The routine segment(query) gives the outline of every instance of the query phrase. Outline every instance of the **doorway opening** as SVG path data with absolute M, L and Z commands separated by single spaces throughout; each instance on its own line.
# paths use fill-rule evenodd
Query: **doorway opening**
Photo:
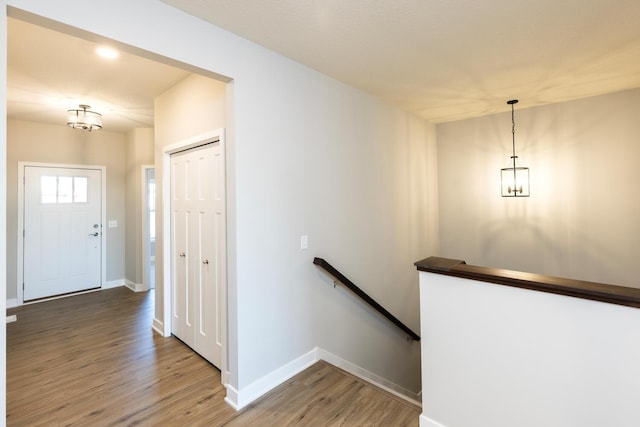
M 192 271 L 198 268 L 204 268 L 202 276 L 209 275 L 213 283 L 212 288 L 215 295 L 215 306 L 211 307 L 206 301 L 194 302 L 202 307 L 200 312 L 207 312 L 215 314 L 215 330 L 209 332 L 219 359 L 214 364 L 220 368 L 223 384 L 228 384 L 227 343 L 227 260 L 226 227 L 225 137 L 224 129 L 219 129 L 164 147 L 162 161 L 163 169 L 162 182 L 162 235 L 170 237 L 162 244 L 163 256 L 163 277 L 164 311 L 162 329 L 158 329 L 165 337 L 177 332 L 179 337 L 182 321 L 179 317 L 184 317 L 184 310 L 180 307 L 186 293 L 178 290 L 181 272 L 187 273 L 185 266 L 189 262 L 188 251 L 176 243 L 174 226 L 176 222 L 174 212 L 174 195 L 172 191 L 178 184 L 184 187 L 184 183 L 180 183 L 173 171 L 173 155 L 187 152 L 192 149 L 209 145 L 216 148 L 213 157 L 206 167 L 197 164 L 193 164 L 193 170 L 207 171 L 208 175 L 200 175 L 204 180 L 194 188 L 194 197 L 201 198 L 196 194 L 205 188 L 210 196 L 214 219 L 210 224 L 214 229 L 207 232 L 208 239 L 216 236 L 212 251 L 205 256 L 197 258 L 191 254 Z
M 140 262 L 135 269 L 136 275 L 146 271 L 147 276 L 143 279 L 143 283 L 153 289 L 157 281 L 157 288 L 155 294 L 155 306 L 158 319 L 154 315 L 153 322 L 153 326 L 156 331 L 162 332 L 166 326 L 170 328 L 171 323 L 166 321 L 162 325 L 161 320 L 163 319 L 162 314 L 167 317 L 171 315 L 167 305 L 170 300 L 171 296 L 167 294 L 164 287 L 169 281 L 165 275 L 164 264 L 165 268 L 169 261 L 166 257 L 162 260 L 168 236 L 168 234 L 163 235 L 164 231 L 161 224 L 162 215 L 161 200 L 158 200 L 157 208 L 158 222 L 158 229 L 151 224 L 155 219 L 156 213 L 150 209 L 147 211 L 147 206 L 156 206 L 155 202 L 147 204 L 148 201 L 146 197 L 140 197 L 140 186 L 141 179 L 140 174 L 140 163 L 150 163 L 154 158 L 145 158 L 139 157 L 135 161 L 142 160 L 136 165 L 132 165 L 131 170 L 135 170 L 135 178 L 130 181 L 126 180 L 127 189 L 139 194 L 136 201 L 128 206 L 135 206 L 137 213 L 132 213 L 126 212 L 127 229 L 133 229 L 129 225 L 134 219 L 136 223 L 141 220 L 141 214 L 142 218 L 147 218 L 147 224 L 149 226 L 140 227 L 138 222 L 135 227 L 135 232 L 131 233 L 132 239 L 136 240 L 136 245 L 130 245 L 126 248 L 131 248 L 136 257 L 141 257 L 141 250 L 139 245 L 141 241 L 141 233 L 146 233 L 141 242 L 147 242 L 145 255 L 139 260 L 135 262 Z M 148 60 L 174 66 L 177 65 L 184 70 L 192 73 L 192 75 L 197 75 L 221 82 L 229 83 L 232 80 L 222 75 L 217 75 L 211 71 L 193 66 L 189 64 L 179 62 L 170 58 L 166 58 L 156 54 L 140 50 L 134 46 L 128 46 L 121 43 L 113 43 L 128 53 L 137 54 Z M 11 15 L 15 15 L 15 19 L 20 19 L 45 28 L 57 30 L 63 33 L 71 33 L 76 37 L 87 40 L 95 40 L 95 35 L 87 33 L 76 28 L 66 27 L 59 23 L 53 21 L 39 20 L 26 14 L 21 14 L 19 10 L 15 9 L 8 18 L 13 19 Z M 114 278 L 115 273 L 113 271 L 121 271 L 112 267 L 112 258 L 109 258 L 109 271 L 107 271 L 107 266 L 106 261 L 107 257 L 107 253 L 105 245 L 106 239 L 103 235 L 102 242 L 102 269 L 101 271 L 103 287 L 108 287 L 110 283 L 114 286 L 118 286 L 123 280 L 126 284 L 128 277 L 133 277 L 133 273 L 125 273 Z M 161 182 L 165 178 L 161 169 L 162 159 L 156 159 L 156 166 L 158 166 L 157 175 L 154 169 L 154 182 L 156 177 L 159 180 L 153 183 L 158 190 L 157 198 L 161 199 L 162 187 Z M 120 190 L 112 191 L 113 180 L 111 177 L 115 170 L 119 174 L 119 167 L 113 167 L 107 163 L 107 168 L 104 173 L 103 185 L 106 185 L 107 178 L 106 173 L 108 169 L 110 176 L 108 189 L 110 198 Z M 227 369 L 228 350 L 223 351 L 223 362 L 221 367 L 223 377 L 222 384 L 228 384 L 229 375 Z M 225 311 L 224 319 L 224 326 L 221 328 L 224 334 L 223 338 L 227 343 L 226 310 L 226 288 L 225 291 L 225 298 L 222 303 Z M 160 142 L 152 141 L 151 145 L 153 149 L 157 150 L 154 155 L 157 157 L 159 151 L 164 149 L 159 147 L 164 144 Z M 223 113 L 232 111 L 233 103 L 226 105 L 222 105 L 220 109 Z M 51 153 L 43 149 L 42 152 L 47 154 L 49 158 L 41 160 L 38 158 L 31 159 L 35 161 L 51 161 Z M 13 300 L 13 294 L 9 297 L 15 302 L 12 306 L 23 304 L 21 293 L 19 303 L 17 298 Z M 82 156 L 77 156 L 67 162 L 69 163 L 75 163 L 84 159 Z M 103 217 L 101 223 L 104 224 L 105 232 L 107 232 L 107 224 L 106 213 L 103 213 Z M 14 173 L 10 175 L 8 180 L 11 184 L 11 188 L 16 188 L 12 181 L 17 174 Z M 13 225 L 10 220 L 9 231 L 13 237 L 17 235 L 14 231 Z M 0 359 L 2 359 L 6 353 L 6 346 L 2 345 L 3 349 L 0 349 Z M 16 262 L 11 258 L 11 269 L 15 268 Z M 60 160 L 56 157 L 53 161 L 60 161 L 60 163 L 66 163 L 64 158 Z M 146 174 L 142 174 L 145 184 L 145 190 L 147 185 L 146 178 Z M 155 275 L 155 265 L 156 261 L 158 266 L 157 277 Z M 11 277 L 11 284 L 13 289 L 13 284 L 18 282 Z M 157 250 L 157 260 L 155 256 L 156 253 L 155 248 L 156 241 L 158 243 Z M 119 175 L 116 177 L 124 181 L 127 177 L 124 178 Z M 22 254 L 23 249 L 21 246 L 17 253 Z M 109 245 L 111 255 L 114 245 Z M 226 90 L 232 94 L 232 86 Z M 138 154 L 140 152 L 132 150 L 132 153 Z M 140 202 L 144 208 L 140 211 L 137 210 L 141 208 Z M 103 209 L 106 209 L 106 201 L 103 205 Z M 111 218 L 111 206 L 108 211 Z M 147 73 L 147 75 L 155 75 L 155 73 Z M 0 20 L 7 20 L 0 16 Z M 105 197 L 106 189 L 103 193 L 103 197 Z M 18 246 L 13 243 L 12 248 Z M 59 150 L 60 153 L 66 153 L 62 150 Z M 114 75 L 110 77 L 117 79 Z M 230 119 L 229 123 L 234 123 Z M 87 146 L 92 145 L 87 142 Z M 136 149 L 144 145 L 139 145 Z M 13 161 L 10 157 L 8 161 Z M 114 205 L 110 201 L 110 206 Z M 9 206 L 10 210 L 14 206 Z M 129 265 L 125 263 L 125 268 Z M 137 276 L 138 281 L 141 276 Z M 15 292 L 12 288 L 10 292 Z M 48 74 L 54 75 L 53 72 Z M 12 39 L 16 39 L 15 35 Z M 10 121 L 12 117 L 8 117 Z M 103 161 L 100 158 L 99 162 Z M 143 244 L 143 250 L 145 245 Z M 90 75 L 90 73 L 85 74 Z
M 143 267 L 143 285 L 146 290 L 155 289 L 155 271 L 156 225 L 156 200 L 155 167 L 152 165 L 143 165 L 141 174 L 142 180 L 142 210 L 143 214 L 142 241 L 143 255 L 142 253 Z

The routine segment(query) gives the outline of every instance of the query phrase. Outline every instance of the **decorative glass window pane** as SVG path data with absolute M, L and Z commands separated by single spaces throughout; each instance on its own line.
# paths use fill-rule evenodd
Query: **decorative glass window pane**
M 57 176 L 41 176 L 41 203 L 46 204 L 52 204 L 57 202 Z
M 73 194 L 73 203 L 87 203 L 88 195 L 88 191 L 87 187 L 88 179 L 87 177 L 74 177 Z
M 58 203 L 72 203 L 73 199 L 72 200 L 73 188 L 73 182 L 72 177 L 67 177 L 59 176 L 58 179 Z

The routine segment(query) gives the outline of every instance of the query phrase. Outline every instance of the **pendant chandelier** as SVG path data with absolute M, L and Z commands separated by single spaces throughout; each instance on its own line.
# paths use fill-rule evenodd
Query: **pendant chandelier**
M 509 100 L 507 104 L 511 105 L 512 119 L 512 166 L 510 167 L 501 169 L 501 193 L 502 197 L 530 197 L 529 180 L 529 168 L 517 166 L 516 161 L 518 157 L 515 152 L 515 133 L 514 106 L 519 100 Z
M 89 110 L 90 106 L 88 105 L 81 104 L 78 109 L 73 109 L 67 110 L 68 116 L 67 125 L 75 129 L 87 130 L 88 131 L 98 130 L 102 128 L 101 114 L 93 111 Z

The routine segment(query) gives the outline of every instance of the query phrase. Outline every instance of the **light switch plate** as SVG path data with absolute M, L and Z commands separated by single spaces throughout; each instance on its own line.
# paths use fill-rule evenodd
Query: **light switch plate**
M 300 239 L 300 248 L 301 250 L 305 250 L 308 249 L 308 236 L 306 235 L 302 235 Z
M 108 228 L 116 228 L 117 226 L 117 220 L 109 220 L 108 223 Z

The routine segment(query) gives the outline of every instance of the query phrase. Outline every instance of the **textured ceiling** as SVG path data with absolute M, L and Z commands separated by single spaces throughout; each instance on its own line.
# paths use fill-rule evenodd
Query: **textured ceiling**
M 361 89 L 434 122 L 449 121 L 509 110 L 506 100 L 518 97 L 522 108 L 640 87 L 640 0 L 483 0 L 277 0 L 163 0 L 168 3 L 324 73 Z M 104 114 L 105 130 L 125 132 L 134 127 L 153 126 L 153 98 L 187 76 L 189 72 L 123 52 L 116 61 L 106 62 L 95 55 L 96 40 L 88 41 L 10 18 L 8 28 L 8 118 L 56 123 L 66 123 L 66 108 L 85 102 Z
M 509 110 L 506 100 L 519 97 L 522 108 L 640 87 L 640 1 L 634 0 L 346 0 L 163 0 L 167 3 L 246 38 L 328 75 L 366 91 L 434 122 L 448 121 Z

